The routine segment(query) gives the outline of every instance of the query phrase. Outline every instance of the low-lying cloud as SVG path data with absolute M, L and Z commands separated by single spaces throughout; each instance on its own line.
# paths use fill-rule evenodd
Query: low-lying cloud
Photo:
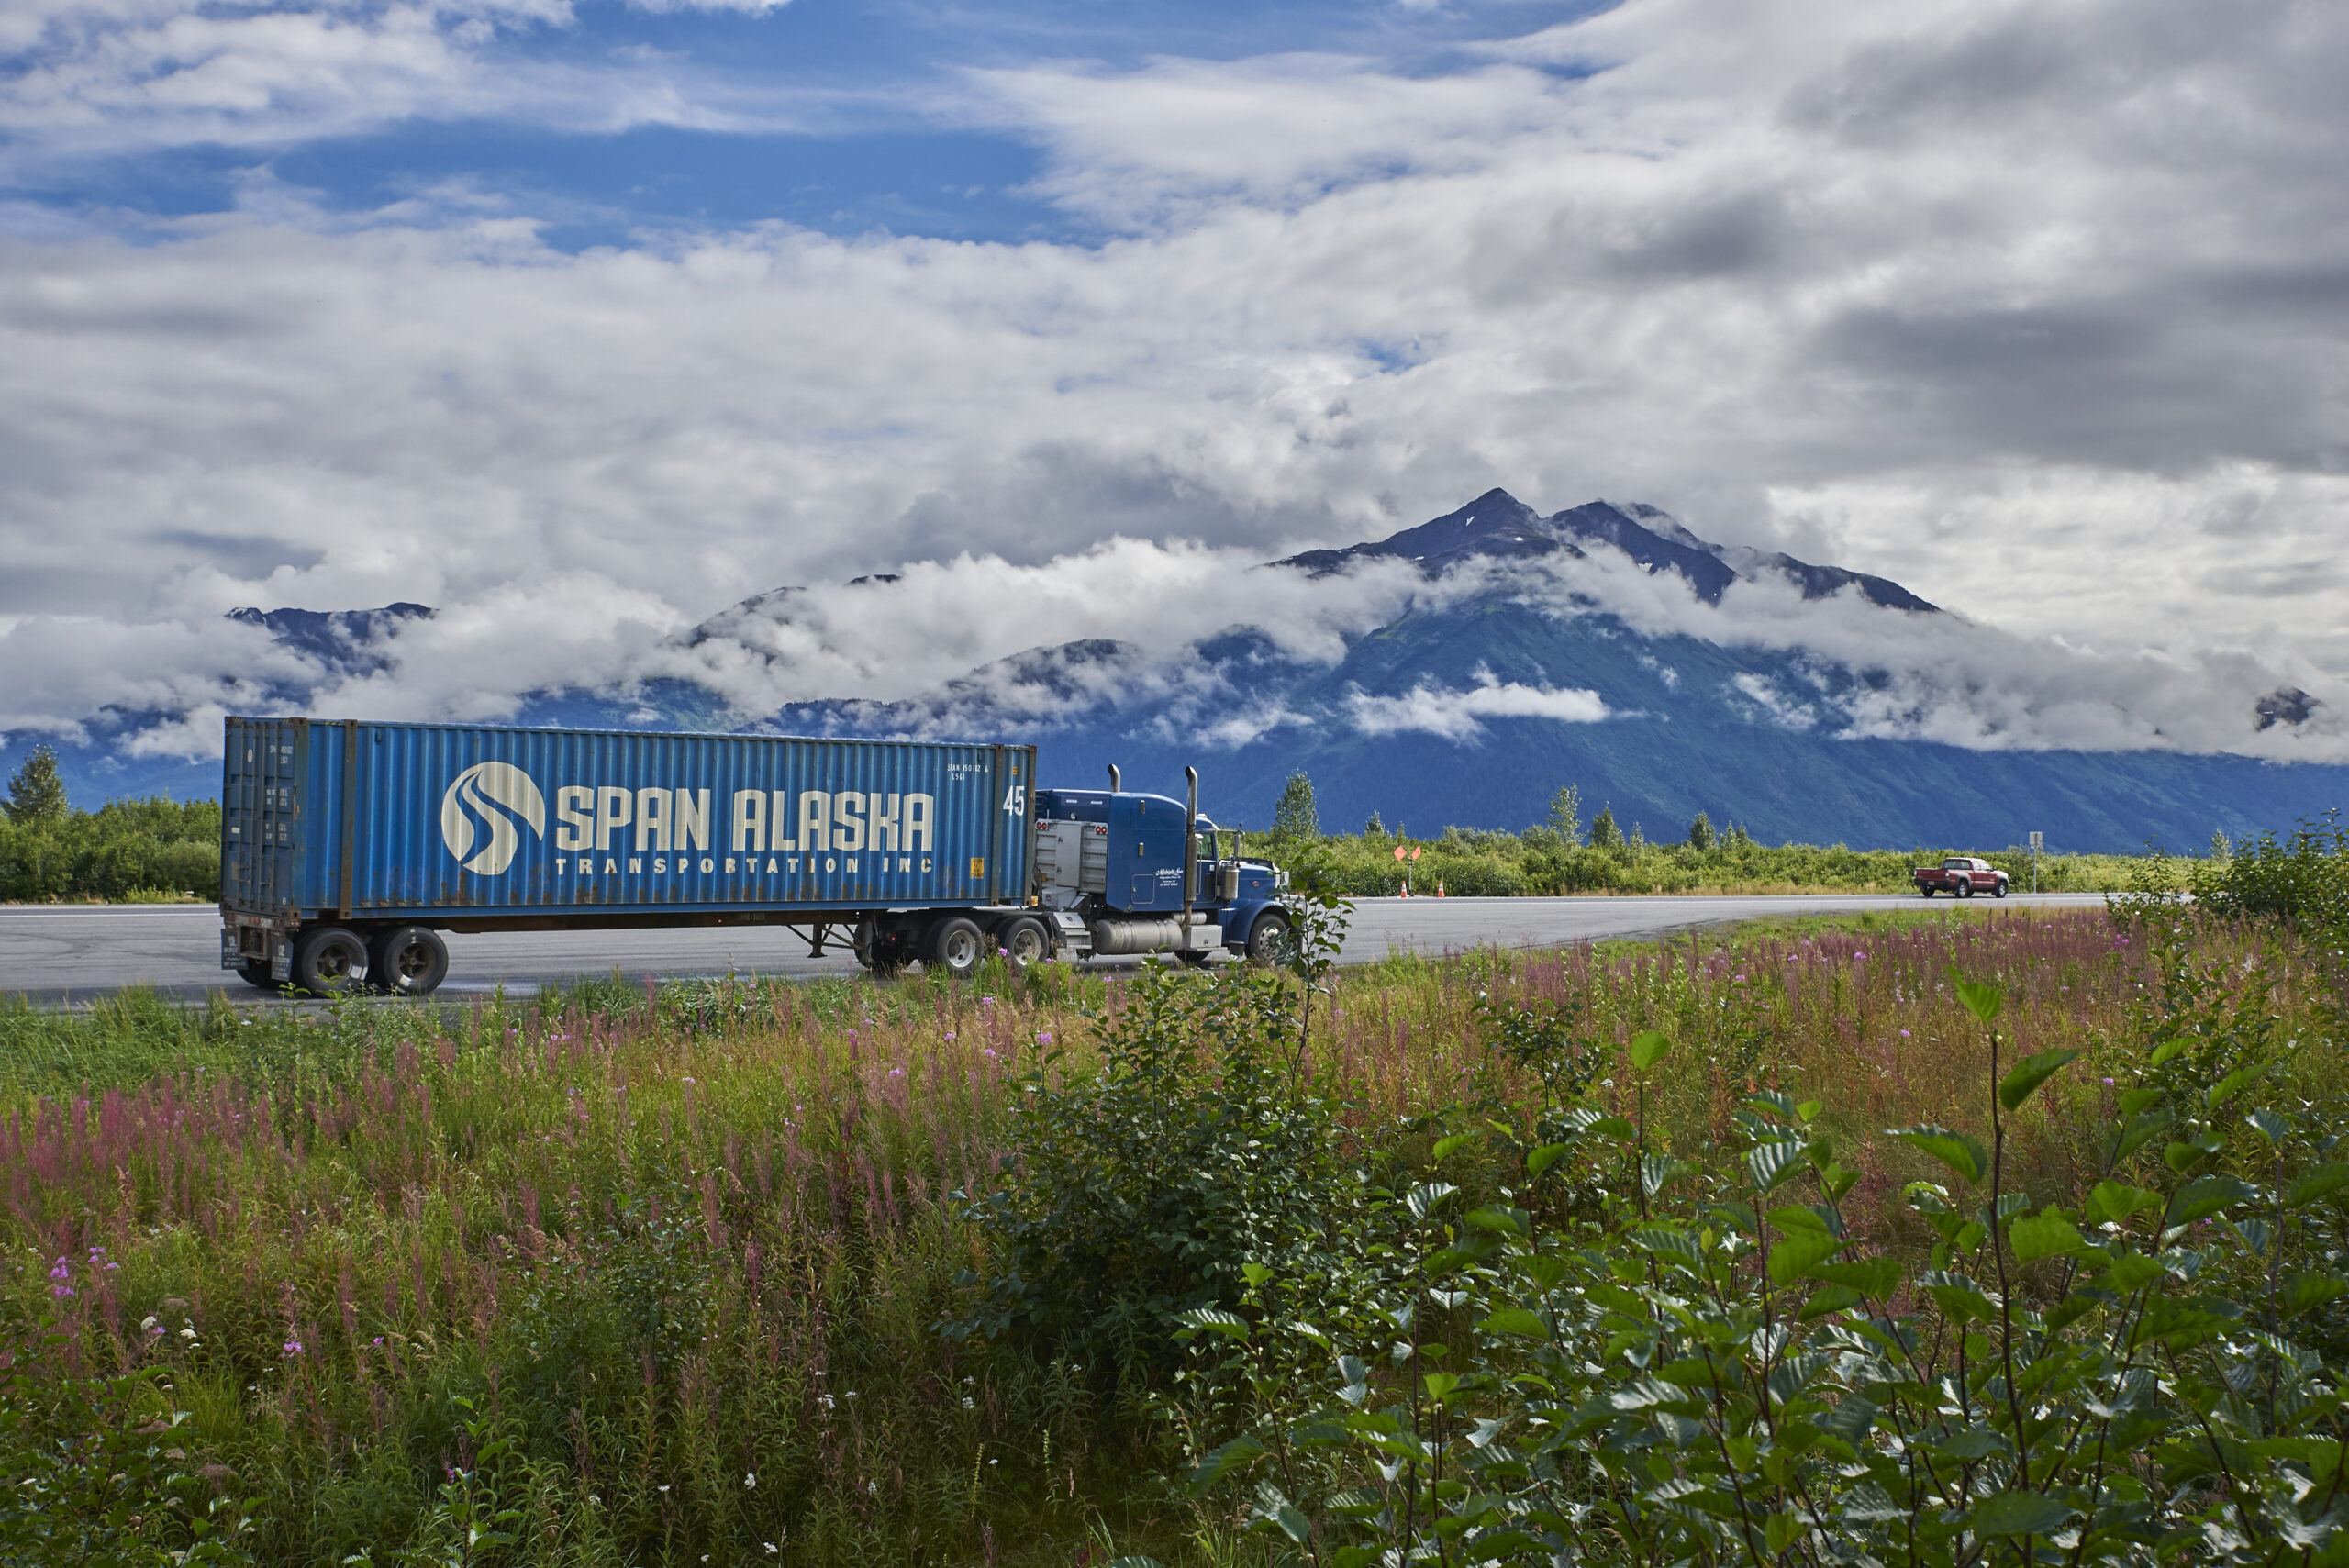
M 1356 689 L 1347 695 L 1344 706 L 1354 729 L 1373 737 L 1413 730 L 1460 741 L 1478 741 L 1486 732 L 1481 720 L 1487 717 L 1531 718 L 1570 723 L 1593 723 L 1609 717 L 1609 707 L 1595 691 L 1575 688 L 1548 688 L 1499 681 L 1487 670 L 1478 670 L 1476 684 L 1458 691 L 1423 683 L 1398 695 L 1377 695 Z

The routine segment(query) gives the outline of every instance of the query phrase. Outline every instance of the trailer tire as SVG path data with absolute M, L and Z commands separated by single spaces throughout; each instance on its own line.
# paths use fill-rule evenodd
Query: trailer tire
M 957 979 L 967 979 L 975 973 L 986 954 L 986 939 L 975 922 L 964 916 L 950 916 L 939 920 L 929 929 L 924 947 L 924 968 Z
M 374 989 L 396 996 L 420 997 L 429 995 L 443 983 L 450 968 L 447 946 L 437 931 L 421 926 L 404 926 L 378 932 L 369 943 L 368 976 Z
M 354 930 L 344 927 L 328 925 L 310 928 L 297 939 L 292 960 L 293 983 L 314 996 L 329 997 L 364 989 L 367 980 L 369 956 L 367 945 Z
M 909 933 L 896 929 L 884 929 L 874 935 L 863 957 L 864 967 L 876 978 L 885 979 L 897 977 L 915 960 L 914 942 Z
M 262 990 L 275 990 L 280 983 L 273 979 L 271 972 L 272 966 L 268 958 L 249 958 L 240 961 L 238 971 L 239 977 L 246 983 Z
M 1292 940 L 1289 921 L 1281 912 L 1267 909 L 1260 913 L 1252 924 L 1244 946 L 1246 962 L 1256 967 L 1269 967 L 1278 962 L 1285 957 Z
M 1030 917 L 1018 917 L 1005 923 L 997 930 L 996 940 L 1008 967 L 1015 973 L 1024 973 L 1034 965 L 1050 961 L 1052 951 L 1051 936 L 1041 922 Z

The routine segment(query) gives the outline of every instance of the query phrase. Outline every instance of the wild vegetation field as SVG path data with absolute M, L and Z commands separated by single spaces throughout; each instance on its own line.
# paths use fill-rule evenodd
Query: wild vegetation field
M 2248 896 L 2053 914 L 1946 909 L 1641 946 L 1277 972 L 985 974 L 979 983 L 623 984 L 455 1008 L 349 1003 L 312 1013 L 126 999 L 83 1015 L 0 1012 L 1 1561 L 33 1562 L 1018 1563 L 1495 1561 L 1841 1561 L 1872 1539 L 1880 1561 L 2026 1561 L 2070 1530 L 2067 1561 L 2149 1561 L 2216 1530 L 2245 1544 L 2197 1561 L 2333 1561 L 2341 1447 L 2343 1095 L 2344 1028 L 2337 840 L 2309 880 L 2280 854 Z

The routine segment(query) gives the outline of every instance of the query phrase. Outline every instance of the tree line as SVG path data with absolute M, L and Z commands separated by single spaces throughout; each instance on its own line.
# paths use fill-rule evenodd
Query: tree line
M 1651 840 L 1637 821 L 1625 828 L 1606 802 L 1587 821 L 1579 788 L 1570 783 L 1554 793 L 1544 820 L 1519 831 L 1447 827 L 1430 836 L 1412 836 L 1400 822 L 1389 827 L 1375 810 L 1358 834 L 1323 832 L 1310 778 L 1301 771 L 1288 777 L 1265 848 L 1291 873 L 1345 896 L 1373 896 L 1402 894 L 1492 896 L 1532 895 L 1803 889 L 1896 892 L 1909 889 L 1913 866 L 1940 858 L 1945 850 L 1920 846 L 1909 851 L 1855 850 L 1844 845 L 1762 844 L 1737 822 L 1719 827 L 1701 810 L 1677 838 Z M 2142 864 L 2136 857 L 2076 854 L 2040 856 L 2036 884 L 2044 891 L 2122 891 Z M 2019 890 L 2032 886 L 2032 857 L 2026 848 L 1972 851 L 2007 871 Z
M 188 895 L 208 901 L 219 897 L 221 807 L 214 801 L 179 802 L 161 797 L 108 802 L 94 812 L 76 809 L 68 798 L 50 747 L 39 745 L 9 782 L 7 799 L 0 802 L 0 901 L 28 902 L 87 899 L 160 901 Z

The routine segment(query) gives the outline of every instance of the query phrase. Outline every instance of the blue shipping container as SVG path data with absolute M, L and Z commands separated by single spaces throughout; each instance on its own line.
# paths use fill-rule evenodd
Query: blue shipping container
M 1023 905 L 1030 889 L 1033 747 L 230 717 L 224 766 L 223 907 L 236 924 L 399 920 L 456 931 L 771 919 L 805 924 L 871 910 Z

